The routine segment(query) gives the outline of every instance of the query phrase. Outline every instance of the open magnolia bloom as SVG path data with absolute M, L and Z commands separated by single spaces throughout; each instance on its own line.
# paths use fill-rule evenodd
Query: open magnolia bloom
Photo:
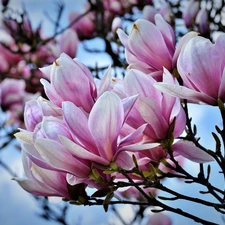
M 77 60 L 73 60 L 64 53 L 53 65 L 42 69 L 49 81 L 42 80 L 49 100 L 40 97 L 36 100 L 27 101 L 24 114 L 26 129 L 22 130 L 15 135 L 22 148 L 23 162 L 26 178 L 16 178 L 19 184 L 27 191 L 37 195 L 52 196 L 63 196 L 69 199 L 76 199 L 73 188 L 78 185 L 94 187 L 99 189 L 108 185 L 109 181 L 118 175 L 104 173 L 104 169 L 109 171 L 114 164 L 124 170 L 129 170 L 136 167 L 131 155 L 140 156 L 139 152 L 157 150 L 157 147 L 164 151 L 161 145 L 167 137 L 168 131 L 176 116 L 176 123 L 174 127 L 174 137 L 178 136 L 183 132 L 185 124 L 185 115 L 178 98 L 163 94 L 152 86 L 157 82 L 152 77 L 136 70 L 131 70 L 124 81 L 112 83 L 110 76 L 110 69 L 106 72 L 102 81 L 97 87 L 89 70 Z M 173 151 L 196 162 L 206 162 L 211 161 L 211 157 L 199 149 L 191 143 L 181 144 L 177 141 L 174 145 Z M 165 77 L 165 81 L 173 83 L 177 81 L 172 77 Z M 98 182 L 99 177 L 105 182 Z M 151 159 L 144 160 L 147 164 Z
M 81 183 L 91 186 L 96 186 L 93 181 L 89 177 L 91 172 L 94 167 L 93 162 L 108 167 L 112 161 L 125 170 L 134 167 L 131 155 L 126 151 L 137 151 L 154 147 L 159 143 L 142 144 L 142 134 L 145 127 L 145 124 L 122 138 L 120 138 L 120 132 L 138 96 L 132 96 L 122 100 L 114 92 L 106 92 L 98 98 L 89 115 L 83 109 L 68 101 L 62 102 L 62 110 L 51 102 L 40 98 L 35 103 L 34 101 L 28 102 L 25 110 L 26 124 L 29 131 L 23 130 L 16 134 L 17 139 L 21 144 L 24 160 L 24 167 L 27 178 L 16 178 L 20 185 L 26 190 L 32 193 L 40 195 L 55 195 L 60 196 L 65 193 L 65 188 L 55 186 L 55 179 L 64 180 L 64 184 L 74 185 Z M 45 191 L 41 188 L 38 192 L 38 187 L 43 183 L 48 186 Z M 52 190 L 52 187 L 56 188 L 58 192 Z M 105 175 L 105 180 L 111 177 Z M 63 197 L 68 197 L 68 194 Z
M 126 33 L 119 28 L 117 32 L 120 39 L 125 48 L 125 55 L 130 69 L 132 68 L 137 69 L 151 75 L 158 81 L 162 81 L 163 66 L 170 70 L 176 67 L 177 58 L 181 49 L 186 43 L 190 39 L 198 34 L 195 32 L 190 32 L 183 36 L 175 48 L 175 37 L 174 32 L 172 28 L 163 18 L 160 14 L 156 14 L 155 19 L 155 24 L 143 19 L 139 19 L 134 23 L 133 28 L 129 36 L 125 34 Z
M 164 82 L 155 84 L 155 87 L 161 91 L 183 99 L 186 99 L 198 103 L 203 103 L 211 105 L 217 105 L 218 98 L 225 102 L 225 53 L 224 49 L 225 41 L 225 34 L 221 34 L 216 40 L 214 44 L 207 39 L 199 36 L 192 38 L 181 51 L 177 63 L 178 71 L 183 81 L 184 87 L 177 84 L 169 84 Z M 167 76 L 172 76 L 168 71 L 164 70 Z
M 124 80 L 124 86 L 125 92 L 128 96 L 138 94 L 138 99 L 131 111 L 130 115 L 127 120 L 127 123 L 131 126 L 135 128 L 139 127 L 147 122 L 147 125 L 143 133 L 145 142 L 148 143 L 160 143 L 163 145 L 147 150 L 138 153 L 149 157 L 152 161 L 159 162 L 163 158 L 168 156 L 167 152 L 163 148 L 164 144 L 168 139 L 169 131 L 173 125 L 173 138 L 178 138 L 184 131 L 186 123 L 186 116 L 178 97 L 176 97 L 162 93 L 154 87 L 157 83 L 155 79 L 148 75 L 147 75 L 140 71 L 133 69 L 129 71 Z M 190 160 L 203 163 L 204 162 L 212 161 L 212 157 L 197 147 L 191 141 L 184 141 L 180 140 L 180 141 L 173 143 L 171 147 L 175 155 L 181 155 Z M 168 76 L 165 72 L 163 75 L 163 81 L 169 84 L 178 85 L 178 83 L 172 75 Z

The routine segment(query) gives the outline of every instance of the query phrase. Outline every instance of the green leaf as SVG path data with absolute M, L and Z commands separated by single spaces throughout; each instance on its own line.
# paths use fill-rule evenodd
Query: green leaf
M 114 194 L 115 193 L 112 192 L 108 193 L 103 203 L 103 207 L 106 213 L 108 211 L 108 207 L 110 202 L 114 195 Z
M 105 174 L 112 174 L 116 172 L 113 170 L 106 170 L 102 172 Z
M 102 178 L 96 169 L 92 169 L 91 174 L 90 172 L 89 177 L 97 182 L 99 182 L 101 179 Z
M 81 202 L 75 201 L 71 200 L 73 201 L 69 201 L 70 204 L 79 206 L 83 204 L 79 203 Z
M 142 171 L 142 174 L 145 175 L 143 176 L 147 178 L 148 177 L 152 176 L 152 172 L 148 171 Z
M 115 171 L 119 170 L 118 169 L 118 167 L 115 162 L 111 162 L 110 164 L 110 168 L 111 168 Z

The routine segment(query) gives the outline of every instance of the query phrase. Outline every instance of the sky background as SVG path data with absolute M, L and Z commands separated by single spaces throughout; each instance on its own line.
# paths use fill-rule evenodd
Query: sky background
M 37 203 L 33 196 L 23 190 L 16 182 L 11 180 L 12 176 L 4 169 L 0 165 L 0 225 L 30 225 L 32 220 L 32 225 L 54 225 L 59 223 L 46 221 L 38 216 L 41 211 L 40 207 Z M 215 125 L 221 126 L 220 116 L 218 111 L 216 108 L 208 106 L 200 106 L 190 105 L 190 114 L 193 118 L 193 123 L 196 123 L 198 128 L 198 136 L 202 137 L 200 141 L 206 147 L 214 150 L 214 143 L 211 135 L 211 131 L 215 131 Z M 113 212 L 105 213 L 102 206 L 97 207 L 69 206 L 69 209 L 67 219 L 69 225 L 90 225 L 97 225 L 110 224 L 110 220 L 115 222 L 116 218 Z M 11 0 L 10 3 L 13 8 L 17 9 L 21 9 L 21 2 L 23 2 L 27 11 L 31 18 L 35 27 L 41 20 L 43 23 L 43 28 L 47 35 L 52 35 L 51 24 L 45 16 L 44 12 L 49 14 L 52 18 L 56 15 L 54 1 L 52 0 L 26 0 L 22 1 L 18 0 Z M 20 158 L 20 153 L 15 146 L 17 144 L 15 140 L 12 145 L 0 152 L 0 159 L 8 164 L 15 173 L 22 176 L 23 173 Z M 109 65 L 110 61 L 109 57 L 99 54 L 88 57 L 83 49 L 82 45 L 79 46 L 77 54 L 77 58 L 87 65 L 95 65 L 96 62 L 99 65 Z M 220 215 L 216 213 L 212 213 L 213 210 L 209 210 L 203 207 L 199 207 L 181 202 L 177 207 L 182 206 L 189 210 L 197 215 L 202 215 L 204 219 L 210 219 L 212 218 L 220 224 L 222 224 L 222 220 Z M 62 25 L 68 25 L 68 15 L 70 11 L 82 11 L 82 3 L 86 2 L 82 0 L 65 0 L 66 6 L 62 21 Z M 180 181 L 166 182 L 171 188 L 184 193 L 192 195 L 193 191 L 200 190 L 198 186 L 182 186 Z M 173 225 L 188 224 L 193 224 L 192 221 L 174 214 L 170 214 L 173 221 Z M 132 211 L 130 206 L 122 206 L 120 209 L 120 213 L 129 221 Z M 218 168 L 214 168 L 215 175 L 212 176 L 213 183 L 217 183 L 218 185 L 222 185 L 223 179 L 217 175 Z M 197 165 L 186 161 L 185 166 L 190 172 L 195 173 L 198 169 Z M 94 42 L 88 44 L 98 46 L 102 44 L 100 40 L 94 40 Z M 56 208 L 64 204 L 63 202 L 55 203 L 54 204 Z M 198 196 L 198 197 L 207 198 L 207 196 Z M 176 206 L 173 202 L 169 204 Z

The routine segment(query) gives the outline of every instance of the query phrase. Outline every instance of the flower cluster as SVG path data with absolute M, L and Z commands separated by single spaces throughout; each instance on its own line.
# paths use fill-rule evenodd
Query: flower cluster
M 130 69 L 123 80 L 111 76 L 110 68 L 106 71 L 102 80 L 94 79 L 89 69 L 77 59 L 73 59 L 64 53 L 51 65 L 41 69 L 47 79 L 41 79 L 48 100 L 40 97 L 36 100 L 28 101 L 26 105 L 24 114 L 26 130 L 21 130 L 16 136 L 22 147 L 23 161 L 26 178 L 16 178 L 20 185 L 26 190 L 34 194 L 46 196 L 60 196 L 70 200 L 77 200 L 77 196 L 74 197 L 73 187 L 80 184 L 99 189 L 106 188 L 116 179 L 127 179 L 118 171 L 123 170 L 131 170 L 137 165 L 145 171 L 150 173 L 149 162 L 160 166 L 162 161 L 168 160 L 172 157 L 182 156 L 197 163 L 212 162 L 212 157 L 189 140 L 176 140 L 185 131 L 186 117 L 180 98 L 162 93 L 157 80 L 172 86 L 179 86 L 178 80 L 171 75 L 173 60 L 178 61 L 178 69 L 185 63 L 181 61 L 187 47 L 198 39 L 195 34 L 188 34 L 175 48 L 172 29 L 160 16 L 156 14 L 156 25 L 142 19 L 134 23 L 134 28 L 128 38 L 121 30 L 119 35 L 126 48 L 126 54 Z M 140 51 L 136 46 L 145 46 L 136 42 L 141 42 L 155 36 L 148 45 L 148 49 Z M 151 27 L 152 36 L 148 37 L 149 32 L 146 26 Z M 152 69 L 146 74 L 146 65 Z M 134 179 L 140 180 L 140 177 L 134 174 Z M 157 72 L 157 79 L 153 77 Z

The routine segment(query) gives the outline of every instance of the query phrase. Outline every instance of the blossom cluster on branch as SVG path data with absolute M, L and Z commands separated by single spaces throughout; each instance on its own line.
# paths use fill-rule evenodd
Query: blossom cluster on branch
M 50 37 L 44 37 L 41 28 L 33 29 L 26 13 L 18 15 L 22 23 L 11 17 L 7 17 L 8 3 L 3 1 L 5 17 L 3 29 L 8 39 L 1 42 L 0 67 L 1 79 L 0 88 L 0 100 L 2 111 L 9 113 L 9 119 L 6 124 L 18 123 L 21 129 L 15 135 L 21 147 L 22 160 L 26 178 L 14 177 L 20 186 L 28 192 L 40 196 L 57 196 L 74 205 L 102 205 L 107 212 L 109 205 L 124 204 L 131 204 L 140 206 L 140 214 L 149 207 L 153 212 L 160 213 L 149 217 L 147 224 L 172 224 L 170 218 L 163 211 L 173 212 L 203 224 L 217 224 L 213 220 L 209 221 L 178 208 L 172 206 L 166 201 L 178 201 L 183 200 L 206 206 L 224 215 L 224 190 L 211 182 L 211 165 L 217 164 L 225 178 L 225 169 L 224 147 L 225 143 L 225 47 L 225 34 L 222 32 L 215 38 L 215 31 L 224 31 L 222 16 L 223 2 L 219 7 L 206 1 L 189 1 L 183 8 L 183 1 L 174 2 L 166 1 L 159 8 L 156 2 L 136 0 L 124 1 L 90 1 L 85 5 L 86 13 L 72 12 L 69 16 L 69 25 L 61 30 L 59 24 L 55 22 L 55 33 Z M 196 129 L 189 117 L 188 108 L 190 103 L 212 105 L 220 110 L 223 127 L 216 126 L 216 133 L 212 133 L 215 140 L 215 150 L 209 150 L 207 146 L 200 144 Z M 105 52 L 112 58 L 112 65 L 107 68 L 97 68 L 103 72 L 103 77 L 93 75 L 94 68 L 89 68 L 75 57 L 78 44 L 97 37 L 105 41 Z M 164 184 L 165 179 L 178 179 L 185 184 L 197 184 L 206 189 L 204 193 L 213 196 L 213 201 L 177 192 Z M 183 165 L 187 159 L 199 165 L 199 171 L 196 176 L 188 172 Z M 188 32 L 183 33 L 177 30 L 177 21 L 182 18 Z M 135 9 L 143 12 L 143 18 L 131 19 Z M 129 20 L 132 25 L 129 33 L 124 29 L 123 22 Z M 64 4 L 59 3 L 58 21 L 60 19 Z M 115 68 L 120 68 L 124 77 L 112 72 Z M 89 196 L 86 188 L 94 188 L 95 192 Z M 160 196 L 159 191 L 168 194 L 173 197 Z M 213 15 L 219 15 L 220 21 L 213 20 Z

